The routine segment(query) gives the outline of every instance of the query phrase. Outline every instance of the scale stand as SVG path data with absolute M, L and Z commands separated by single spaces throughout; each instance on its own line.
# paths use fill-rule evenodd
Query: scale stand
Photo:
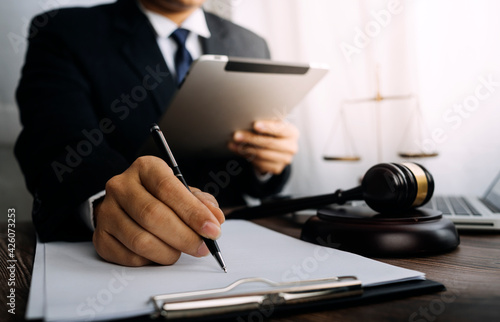
M 328 140 L 333 142 L 335 131 L 338 130 L 343 137 L 342 144 L 344 147 L 344 152 L 340 154 L 334 154 L 327 152 L 325 147 L 323 159 L 327 161 L 357 161 L 361 160 L 361 156 L 356 151 L 352 137 L 347 128 L 344 107 L 348 104 L 358 104 L 370 102 L 375 102 L 376 106 L 376 129 L 377 151 L 377 161 L 381 162 L 383 148 L 382 143 L 381 112 L 381 101 L 410 100 L 414 99 L 416 103 L 414 115 L 409 118 L 408 124 L 406 132 L 403 136 L 403 140 L 401 146 L 405 146 L 411 139 L 410 129 L 414 130 L 414 144 L 416 148 L 405 148 L 398 152 L 399 156 L 405 158 L 421 158 L 434 157 L 438 155 L 436 151 L 425 152 L 417 142 L 423 142 L 425 133 L 428 132 L 424 125 L 425 124 L 419 107 L 418 100 L 414 95 L 402 95 L 382 96 L 380 92 L 380 85 L 377 68 L 376 88 L 376 94 L 374 97 L 350 100 L 346 100 L 342 102 L 337 120 L 332 130 Z M 331 144 L 327 143 L 327 147 Z

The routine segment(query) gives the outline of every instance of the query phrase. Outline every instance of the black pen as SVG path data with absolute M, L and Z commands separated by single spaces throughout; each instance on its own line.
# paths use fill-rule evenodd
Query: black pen
M 167 159 L 171 166 L 174 173 L 177 177 L 185 186 L 189 191 L 191 191 L 181 172 L 164 136 L 158 125 L 153 124 L 150 130 L 153 136 L 154 141 L 158 147 Z M 220 250 L 216 241 L 201 236 L 211 253 L 217 261 L 226 274 L 227 272 L 226 266 L 221 254 Z

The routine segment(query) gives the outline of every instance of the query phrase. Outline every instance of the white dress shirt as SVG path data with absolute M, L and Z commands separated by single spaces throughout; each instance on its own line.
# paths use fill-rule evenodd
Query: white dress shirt
M 174 59 L 178 47 L 175 41 L 169 36 L 178 28 L 182 28 L 190 31 L 190 32 L 186 41 L 186 47 L 192 57 L 193 61 L 199 58 L 203 54 L 203 50 L 201 42 L 201 37 L 208 39 L 211 35 L 207 25 L 203 10 L 199 8 L 196 10 L 179 26 L 169 19 L 157 13 L 151 11 L 143 7 L 139 1 L 139 6 L 149 20 L 157 36 L 157 42 L 165 60 L 167 66 L 175 78 L 176 74 Z

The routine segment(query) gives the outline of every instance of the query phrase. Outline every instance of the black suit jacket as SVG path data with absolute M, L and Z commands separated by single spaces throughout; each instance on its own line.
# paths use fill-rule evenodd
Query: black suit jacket
M 171 99 L 177 88 L 157 45 L 155 33 L 146 17 L 138 8 L 135 0 L 120 0 L 115 3 L 88 8 L 73 8 L 51 11 L 34 18 L 31 26 L 29 44 L 21 80 L 16 93 L 23 129 L 16 143 L 15 152 L 25 177 L 28 188 L 34 196 L 33 220 L 42 241 L 90 239 L 91 232 L 80 219 L 78 208 L 91 196 L 104 189 L 106 181 L 125 170 L 136 158 L 141 146 L 148 137 L 150 124 L 158 121 Z M 265 184 L 257 181 L 248 161 L 235 157 L 229 160 L 178 160 L 190 185 L 210 190 L 224 207 L 243 203 L 242 193 L 261 198 L 279 192 L 289 175 L 289 168 Z M 204 53 L 257 58 L 269 58 L 269 50 L 264 40 L 251 32 L 214 15 L 206 13 L 206 20 L 212 36 L 202 44 Z M 228 176 L 226 169 L 228 162 L 242 170 Z

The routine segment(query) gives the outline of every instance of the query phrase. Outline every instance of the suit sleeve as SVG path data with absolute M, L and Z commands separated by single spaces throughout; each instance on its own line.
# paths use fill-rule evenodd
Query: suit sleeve
M 32 217 L 38 234 L 43 242 L 55 240 L 85 240 L 91 238 L 91 232 L 83 222 L 78 213 L 79 206 L 91 196 L 104 188 L 106 180 L 124 170 L 130 165 L 121 155 L 109 147 L 105 137 L 115 129 L 110 119 L 98 118 L 91 98 L 91 85 L 86 78 L 84 69 L 80 66 L 71 49 L 59 32 L 63 27 L 58 25 L 58 20 L 55 16 L 44 28 L 30 27 L 37 32 L 31 37 L 19 85 L 16 93 L 23 129 L 16 143 L 15 153 L 25 177 L 27 187 L 34 197 Z
M 239 184 L 242 185 L 241 189 L 247 194 L 252 197 L 262 199 L 266 199 L 275 195 L 281 192 L 288 180 L 291 174 L 291 165 L 286 166 L 280 175 L 274 175 L 269 179 L 263 182 L 258 179 L 252 166 L 250 164 L 243 177 Z

